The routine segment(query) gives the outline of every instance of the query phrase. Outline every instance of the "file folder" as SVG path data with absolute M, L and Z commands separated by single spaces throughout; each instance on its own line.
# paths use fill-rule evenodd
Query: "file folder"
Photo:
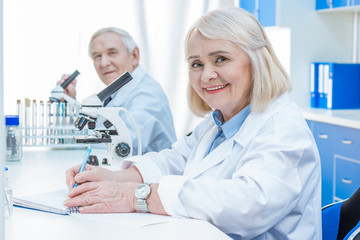
M 318 93 L 318 107 L 328 109 L 351 109 L 360 108 L 360 64 L 346 63 L 335 63 L 329 62 L 327 63 L 313 63 L 314 69 L 313 78 L 314 76 L 314 89 L 316 89 L 316 83 L 317 81 Z M 315 70 L 317 65 L 317 71 Z M 313 89 L 311 86 L 311 92 Z
M 319 63 L 311 63 L 310 68 L 310 89 L 311 103 L 311 107 L 316 108 L 320 107 L 319 106 L 319 94 L 318 87 L 319 89 L 318 83 L 319 73 L 318 69 L 319 67 Z

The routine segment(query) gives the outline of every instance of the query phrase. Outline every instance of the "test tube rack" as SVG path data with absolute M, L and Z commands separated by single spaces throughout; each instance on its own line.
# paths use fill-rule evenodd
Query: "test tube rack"
M 87 148 L 84 144 L 75 143 L 74 136 L 85 135 L 88 133 L 88 129 L 77 130 L 73 123 L 79 115 L 79 108 L 66 102 L 38 101 L 25 98 L 23 102 L 21 100 L 17 100 L 17 114 L 19 115 L 20 127 L 22 131 L 22 143 L 23 147 L 40 147 L 63 148 Z

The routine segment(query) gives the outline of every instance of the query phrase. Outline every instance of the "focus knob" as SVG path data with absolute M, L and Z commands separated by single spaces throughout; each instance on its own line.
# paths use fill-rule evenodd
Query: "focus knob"
M 130 153 L 130 147 L 127 143 L 123 142 L 121 143 L 120 143 L 116 146 L 115 151 L 117 155 L 121 157 L 125 157 L 129 155 Z

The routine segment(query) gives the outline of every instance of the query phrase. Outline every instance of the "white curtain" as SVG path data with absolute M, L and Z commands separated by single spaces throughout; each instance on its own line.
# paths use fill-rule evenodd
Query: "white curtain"
M 177 136 L 180 137 L 189 132 L 200 119 L 196 118 L 188 109 L 186 95 L 188 78 L 184 52 L 184 41 L 187 30 L 196 19 L 208 11 L 217 8 L 234 5 L 233 0 L 104 0 L 100 1 L 90 0 L 65 0 L 59 1 L 37 0 L 4 0 L 4 96 L 5 114 L 16 114 L 16 100 L 27 98 L 47 101 L 51 90 L 63 73 L 72 73 L 75 69 L 79 70 L 77 99 L 81 100 L 105 87 L 98 78 L 91 61 L 87 54 L 88 42 L 93 32 L 102 27 L 115 26 L 127 30 L 134 38 L 140 48 L 140 63 L 163 87 L 168 97 L 173 115 Z

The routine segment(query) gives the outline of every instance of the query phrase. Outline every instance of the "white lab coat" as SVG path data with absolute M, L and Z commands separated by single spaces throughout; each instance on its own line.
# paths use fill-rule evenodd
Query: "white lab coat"
M 171 150 L 164 150 L 159 153 L 149 153 L 132 159 L 141 173 L 145 183 L 159 183 L 158 193 L 166 212 L 170 215 L 202 219 L 207 220 L 226 233 L 239 235 L 239 239 L 321 239 L 321 207 L 320 160 L 317 148 L 311 132 L 308 127 L 298 108 L 286 93 L 271 103 L 264 113 L 255 113 L 251 112 L 237 133 L 230 139 L 225 141 L 204 158 L 217 132 L 217 128 L 211 116 L 207 117 L 196 127 L 191 136 L 185 137 L 174 143 Z

